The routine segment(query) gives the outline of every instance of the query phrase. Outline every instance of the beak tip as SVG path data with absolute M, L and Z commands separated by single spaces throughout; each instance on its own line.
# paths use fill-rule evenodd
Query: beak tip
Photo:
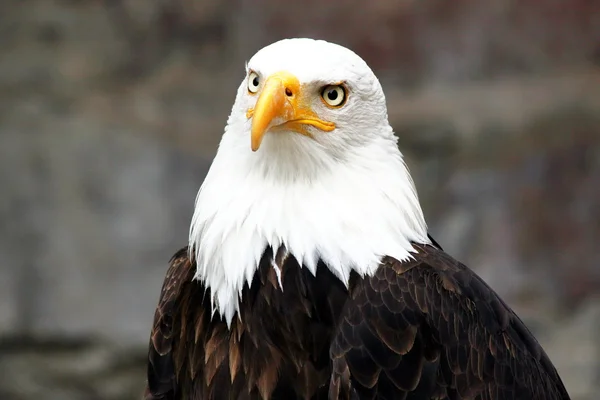
M 252 140 L 251 143 L 251 148 L 252 152 L 256 152 L 258 150 L 260 146 L 260 142 L 257 143 L 255 140 Z

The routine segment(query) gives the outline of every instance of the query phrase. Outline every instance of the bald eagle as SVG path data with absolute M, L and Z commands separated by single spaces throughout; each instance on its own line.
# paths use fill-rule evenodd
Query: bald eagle
M 178 251 L 171 259 L 154 318 L 150 341 L 145 398 L 170 400 L 237 399 L 569 399 L 555 367 L 526 326 L 479 276 L 444 252 L 429 236 L 416 191 L 387 117 L 385 97 L 379 81 L 363 59 L 347 48 L 323 41 L 288 38 L 261 49 L 247 62 L 246 75 L 240 86 L 217 153 L 198 194 L 191 223 L 188 246 Z

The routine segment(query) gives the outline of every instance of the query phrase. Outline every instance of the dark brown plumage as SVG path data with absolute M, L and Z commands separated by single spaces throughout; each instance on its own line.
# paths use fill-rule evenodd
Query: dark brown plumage
M 156 312 L 149 347 L 148 382 L 145 399 L 186 400 L 209 399 L 474 399 L 570 399 L 554 367 L 536 340 L 516 315 L 477 275 L 435 246 L 415 244 L 415 260 L 402 263 L 389 257 L 384 259 L 376 274 L 370 278 L 352 277 L 348 289 L 320 262 L 315 277 L 281 247 L 275 256 L 270 248 L 266 250 L 251 285 L 244 287 L 240 308 L 240 319 L 235 317 L 229 330 L 217 314 L 211 319 L 210 291 L 197 281 L 192 281 L 196 266 L 189 260 L 186 249 L 180 250 L 171 260 Z M 282 270 L 283 293 L 279 288 L 272 261 Z

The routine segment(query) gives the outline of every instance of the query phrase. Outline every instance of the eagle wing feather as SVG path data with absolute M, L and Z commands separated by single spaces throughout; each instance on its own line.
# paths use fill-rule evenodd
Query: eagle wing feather
M 359 280 L 351 292 L 330 350 L 333 361 L 333 370 L 330 393 L 339 393 L 341 398 L 472 399 L 569 399 L 568 395 L 556 370 L 532 334 L 515 314 L 484 281 L 472 271 L 436 247 L 425 245 L 415 245 L 417 252 L 413 260 L 403 263 L 387 256 L 374 276 Z

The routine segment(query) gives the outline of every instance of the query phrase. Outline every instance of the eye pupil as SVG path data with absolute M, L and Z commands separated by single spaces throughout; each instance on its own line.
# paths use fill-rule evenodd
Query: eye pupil
M 321 94 L 323 100 L 328 106 L 333 107 L 341 107 L 345 103 L 346 99 L 346 90 L 344 86 L 340 84 L 334 85 L 329 85 L 323 88 Z
M 255 72 L 251 71 L 249 74 L 248 78 L 248 82 L 247 86 L 249 93 L 254 94 L 258 92 L 260 83 L 260 79 L 259 75 Z

